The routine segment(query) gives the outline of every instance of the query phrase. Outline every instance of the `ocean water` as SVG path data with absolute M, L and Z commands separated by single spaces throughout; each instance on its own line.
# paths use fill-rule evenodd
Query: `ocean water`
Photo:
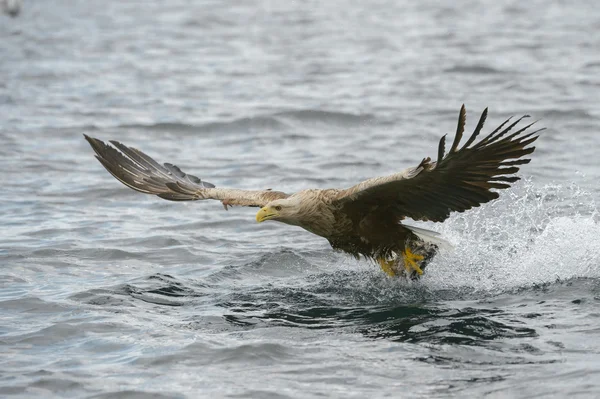
M 16 18 L 0 15 L 0 391 L 2 397 L 142 398 L 491 397 L 600 397 L 600 218 L 598 214 L 600 167 L 600 7 L 594 1 L 439 1 L 141 1 L 27 0 Z M 306 188 L 346 187 L 370 177 L 392 173 L 436 154 L 439 136 L 453 132 L 461 103 L 468 107 L 467 129 L 473 129 L 481 111 L 489 106 L 488 131 L 511 115 L 529 114 L 547 129 L 539 139 L 532 163 L 521 168 L 522 180 L 493 203 L 453 217 L 443 224 L 420 224 L 444 234 L 454 247 L 436 257 L 419 283 L 389 279 L 371 263 L 333 252 L 325 241 L 300 229 L 275 223 L 255 224 L 255 209 L 233 208 L 227 212 L 216 202 L 174 203 L 131 191 L 112 178 L 95 159 L 82 134 L 122 141 L 222 187 L 269 188 L 290 192 Z

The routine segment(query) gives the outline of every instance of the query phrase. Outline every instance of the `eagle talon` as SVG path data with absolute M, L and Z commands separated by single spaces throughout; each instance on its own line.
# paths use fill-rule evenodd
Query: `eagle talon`
M 404 262 L 404 266 L 406 271 L 409 276 L 413 271 L 422 276 L 423 272 L 419 266 L 417 262 L 424 260 L 424 256 L 416 254 L 411 251 L 409 247 L 406 247 L 402 253 Z
M 396 261 L 394 260 L 388 260 L 385 258 L 378 258 L 377 260 L 381 268 L 387 275 L 391 277 L 395 277 L 397 275 L 395 269 Z
M 414 278 L 423 274 L 423 271 L 417 263 L 424 260 L 424 256 L 412 252 L 410 248 L 406 247 L 404 251 L 401 252 L 403 260 L 405 272 L 404 273 L 406 277 Z M 384 257 L 376 258 L 381 268 L 388 276 L 393 277 L 401 275 L 398 270 L 399 259 L 395 258 L 390 260 Z

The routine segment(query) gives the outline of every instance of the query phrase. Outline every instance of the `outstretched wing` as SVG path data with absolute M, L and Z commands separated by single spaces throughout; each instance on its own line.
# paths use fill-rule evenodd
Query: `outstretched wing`
M 509 133 L 525 116 L 509 124 L 510 118 L 483 139 L 471 146 L 481 131 L 487 116 L 487 107 L 483 112 L 473 134 L 462 147 L 458 149 L 464 130 L 466 115 L 464 104 L 460 111 L 456 136 L 448 154 L 444 158 L 445 146 L 445 136 L 440 139 L 437 162 L 431 162 L 430 158 L 424 159 L 417 167 L 408 169 L 395 175 L 368 180 L 341 192 L 335 203 L 355 220 L 361 220 L 366 216 L 375 212 L 379 215 L 388 215 L 398 220 L 409 217 L 415 220 L 443 222 L 453 211 L 462 212 L 497 198 L 500 194 L 490 189 L 505 189 L 520 178 L 514 175 L 519 169 L 518 165 L 530 163 L 530 159 L 521 159 L 526 155 L 531 154 L 536 147 L 526 147 L 537 139 L 537 133 L 543 129 L 524 134 L 533 123 L 523 127 L 514 133 Z
M 110 141 L 109 145 L 98 139 L 84 135 L 96 153 L 96 157 L 105 168 L 118 180 L 127 186 L 139 192 L 156 195 L 164 199 L 174 201 L 185 201 L 211 199 L 222 201 L 225 207 L 234 205 L 245 206 L 262 207 L 271 201 L 288 197 L 286 193 L 268 190 L 245 190 L 216 188 L 213 184 L 206 182 L 195 176 L 184 173 L 177 166 L 167 163 L 162 165 L 141 151 L 116 141 Z

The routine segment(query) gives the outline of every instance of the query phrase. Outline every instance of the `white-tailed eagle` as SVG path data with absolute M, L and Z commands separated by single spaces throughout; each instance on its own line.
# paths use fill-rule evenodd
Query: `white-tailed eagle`
M 483 112 L 475 129 L 464 145 L 459 147 L 465 127 L 466 114 L 464 104 L 460 111 L 455 139 L 445 155 L 445 135 L 440 139 L 436 162 L 426 157 L 416 166 L 388 176 L 372 178 L 346 189 L 309 189 L 290 194 L 269 190 L 247 190 L 220 188 L 195 176 L 184 173 L 176 166 L 168 163 L 160 164 L 141 151 L 112 140 L 109 145 L 90 136 L 85 137 L 96 153 L 96 157 L 115 178 L 132 189 L 173 201 L 186 201 L 212 199 L 221 201 L 226 210 L 230 206 L 247 206 L 260 208 L 256 216 L 256 222 L 271 220 L 301 227 L 328 240 L 332 247 L 357 257 L 362 256 L 375 260 L 388 275 L 403 275 L 417 278 L 437 250 L 435 233 L 401 223 L 406 218 L 421 221 L 443 222 L 453 212 L 462 212 L 499 197 L 498 190 L 507 188 L 518 179 L 519 166 L 530 162 L 525 156 L 532 153 L 536 147 L 530 146 L 537 138 L 539 130 L 527 132 L 533 123 L 512 131 L 525 116 L 511 123 L 509 119 L 483 138 L 476 142 L 487 116 L 487 109 Z

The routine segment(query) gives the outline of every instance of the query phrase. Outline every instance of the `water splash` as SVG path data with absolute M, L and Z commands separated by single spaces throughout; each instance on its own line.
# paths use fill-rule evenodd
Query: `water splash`
M 440 254 L 431 264 L 423 283 L 432 288 L 462 288 L 469 287 L 476 291 L 502 291 L 580 277 L 595 278 L 600 276 L 600 226 L 597 221 L 598 214 L 595 202 L 590 194 L 576 186 L 546 185 L 540 188 L 529 182 L 522 182 L 495 202 L 451 218 L 438 229 L 455 247 L 455 251 Z

